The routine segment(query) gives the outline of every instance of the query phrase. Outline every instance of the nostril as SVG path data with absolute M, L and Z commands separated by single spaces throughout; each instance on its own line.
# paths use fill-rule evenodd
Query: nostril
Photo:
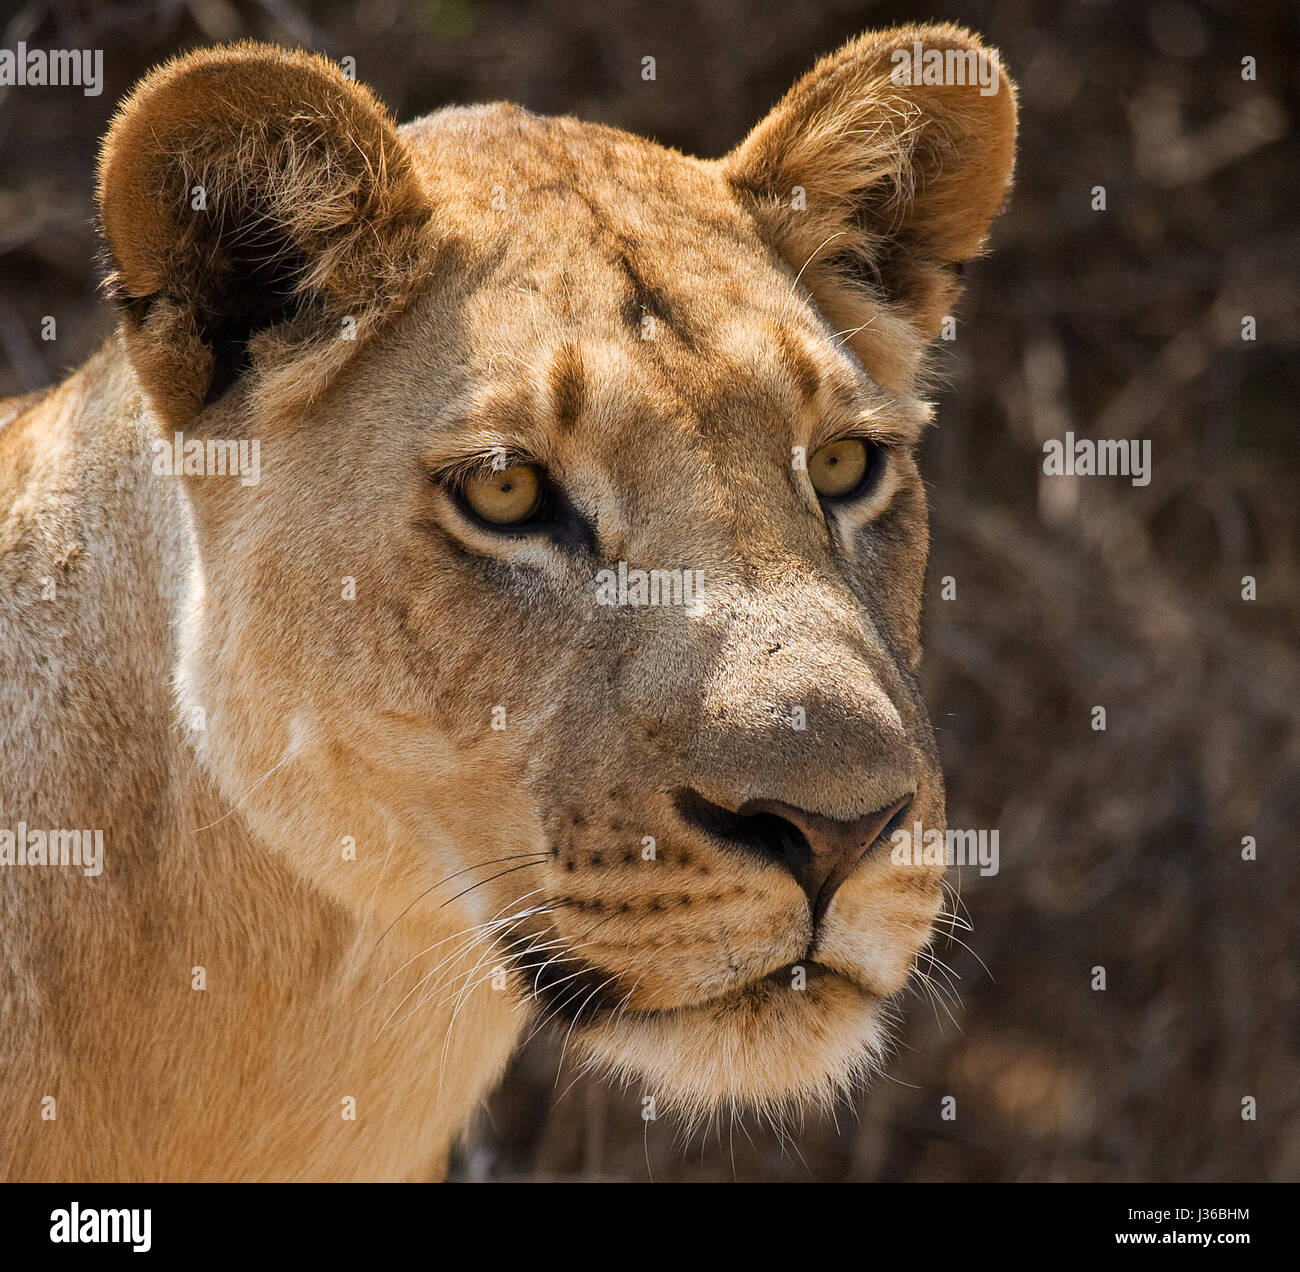
M 891 807 L 892 814 L 884 827 L 873 842 L 871 847 L 880 842 L 886 841 L 898 830 L 905 825 L 915 797 L 914 794 L 904 798 Z
M 687 789 L 677 793 L 674 802 L 678 814 L 688 823 L 733 846 L 769 858 L 787 866 L 794 873 L 812 861 L 813 850 L 802 830 L 790 820 L 777 813 L 768 811 L 732 812 L 707 800 L 697 792 Z
M 905 822 L 914 795 L 910 794 L 887 807 L 854 819 L 834 819 L 777 801 L 749 801 L 733 812 L 711 802 L 694 790 L 680 790 L 673 799 L 678 813 L 686 822 L 734 847 L 783 866 L 803 888 L 813 907 L 814 922 L 821 918 L 833 894 L 875 844 Z

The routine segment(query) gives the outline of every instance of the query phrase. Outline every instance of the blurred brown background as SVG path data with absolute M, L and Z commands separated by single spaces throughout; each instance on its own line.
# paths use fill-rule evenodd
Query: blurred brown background
M 1300 5 L 1198 0 L 912 4 L 833 0 L 717 0 L 641 5 L 620 0 L 361 0 L 135 0 L 129 3 L 4 0 L 1 44 L 105 49 L 105 92 L 0 88 L 0 396 L 50 382 L 79 362 L 111 327 L 99 297 L 90 201 L 96 147 L 114 103 L 151 64 L 195 44 L 250 35 L 348 56 L 403 121 L 447 103 L 509 98 L 534 110 L 604 120 L 704 156 L 728 150 L 815 58 L 864 28 L 939 17 L 973 26 L 997 45 L 1021 89 L 1022 129 L 1017 191 L 993 234 L 994 255 L 974 265 L 925 462 L 937 522 L 929 589 L 927 686 L 949 773 L 951 824 L 1000 830 L 1001 873 L 954 878 L 975 931 L 936 947 L 961 998 L 948 1009 L 915 992 L 891 1073 L 829 1121 L 811 1120 L 784 1139 L 751 1121 L 681 1143 L 672 1125 L 640 1121 L 640 1091 L 611 1089 L 561 1064 L 559 1040 L 537 1040 L 518 1060 L 455 1169 L 460 1178 L 805 1180 L 1300 1179 L 1300 879 L 1295 828 L 1300 815 L 1300 576 L 1297 529 L 1300 296 L 1300 152 L 1296 140 Z M 1071 431 L 1089 437 L 1150 439 L 1152 482 L 1043 477 L 1042 441 Z M 58 318 L 58 341 L 39 339 L 45 314 Z M 1257 838 L 1258 861 L 1241 861 L 1244 835 Z M 657 57 L 657 80 L 640 79 L 644 55 Z M 941 1097 L 956 1097 L 956 1121 L 941 1120 Z M 1091 210 L 1095 185 L 1106 186 L 1107 211 Z M 1258 600 L 1242 600 L 1243 576 L 1257 579 Z M 956 579 L 956 600 L 939 599 L 942 577 Z M 1096 705 L 1107 707 L 1106 732 L 1090 727 Z M 1256 318 L 1257 340 L 1242 341 L 1245 315 Z M 1245 56 L 1257 58 L 1257 80 L 1242 80 Z M 1093 967 L 1106 968 L 1106 991 L 1091 988 Z M 1257 1100 L 1257 1120 L 1242 1120 L 1245 1096 Z

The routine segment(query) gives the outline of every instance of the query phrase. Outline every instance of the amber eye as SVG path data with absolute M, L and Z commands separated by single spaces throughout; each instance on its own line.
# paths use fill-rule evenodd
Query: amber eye
M 542 484 L 538 470 L 531 465 L 516 465 L 498 470 L 473 475 L 464 481 L 461 490 L 464 501 L 477 516 L 494 525 L 514 525 L 524 522 L 535 513 L 541 502 Z
M 857 438 L 846 438 L 828 444 L 815 451 L 808 463 L 809 478 L 818 495 L 829 498 L 841 498 L 854 492 L 862 483 L 873 460 L 872 451 L 866 442 Z

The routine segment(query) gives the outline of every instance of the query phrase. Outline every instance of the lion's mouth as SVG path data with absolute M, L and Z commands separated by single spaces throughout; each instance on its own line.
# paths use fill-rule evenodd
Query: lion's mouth
M 580 1019 L 589 1024 L 603 1017 L 617 1016 L 641 1020 L 663 1019 L 689 1013 L 759 1006 L 779 992 L 803 992 L 819 982 L 833 981 L 853 989 L 866 998 L 875 996 L 855 979 L 811 958 L 785 964 L 763 975 L 713 997 L 666 1007 L 636 1008 L 629 1005 L 630 995 L 618 988 L 616 979 L 596 966 L 568 956 L 545 964 L 527 977 L 529 991 L 550 1018 L 575 1023 Z
M 838 974 L 830 968 L 812 959 L 808 959 L 795 963 L 787 964 L 767 974 L 760 980 L 767 982 L 792 984 L 801 969 L 807 982 Z
M 805 992 L 808 986 L 818 982 L 832 980 L 851 986 L 863 994 L 867 993 L 858 983 L 825 965 L 809 958 L 797 962 L 785 964 L 762 976 L 731 989 L 714 997 L 673 1007 L 642 1010 L 627 1013 L 645 1019 L 676 1015 L 685 1012 L 706 1011 L 755 1005 L 779 992 Z

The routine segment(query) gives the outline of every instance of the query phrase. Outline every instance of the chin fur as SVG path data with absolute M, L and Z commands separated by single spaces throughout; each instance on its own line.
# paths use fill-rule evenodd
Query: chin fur
M 756 1111 L 768 1119 L 833 1106 L 836 1099 L 881 1070 L 887 1044 L 888 1005 L 841 978 L 815 982 L 802 991 L 762 984 L 722 1002 L 664 1012 L 622 1014 L 593 1022 L 574 1037 L 592 1066 L 627 1084 L 638 1083 L 655 1101 L 655 1113 L 668 1112 L 690 1124 L 701 1123 L 719 1110 Z

